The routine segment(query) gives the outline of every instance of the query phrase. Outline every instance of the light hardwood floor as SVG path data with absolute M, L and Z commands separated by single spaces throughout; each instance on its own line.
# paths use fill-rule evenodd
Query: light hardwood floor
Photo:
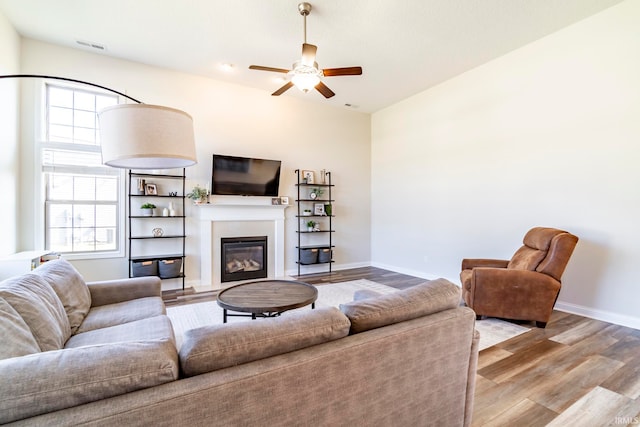
M 538 329 L 532 322 L 530 331 L 480 352 L 478 367 L 472 426 L 575 426 L 579 427 L 618 426 L 640 426 L 640 331 L 554 310 L 552 318 L 545 329 Z M 298 278 L 309 283 L 318 284 L 365 279 L 401 289 L 421 283 L 422 279 L 372 267 L 366 267 L 327 274 L 305 275 Z M 184 304 L 215 299 L 215 292 L 197 293 L 190 291 L 170 291 L 162 293 L 167 306 Z

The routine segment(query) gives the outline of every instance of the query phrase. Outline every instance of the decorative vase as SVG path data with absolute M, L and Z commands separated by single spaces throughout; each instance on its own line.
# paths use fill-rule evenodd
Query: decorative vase
M 143 179 L 138 179 L 137 182 L 137 187 L 134 194 L 140 195 L 144 195 L 145 193 L 145 180 Z

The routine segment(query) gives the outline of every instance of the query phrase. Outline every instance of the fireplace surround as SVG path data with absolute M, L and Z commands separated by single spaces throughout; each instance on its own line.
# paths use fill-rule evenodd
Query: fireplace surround
M 285 210 L 289 205 L 272 205 L 271 200 L 260 197 L 245 197 L 222 196 L 214 197 L 211 203 L 198 205 L 197 208 L 200 221 L 200 260 L 201 282 L 200 286 L 204 289 L 210 288 L 216 290 L 234 284 L 234 282 L 222 282 L 220 273 L 221 267 L 221 239 L 235 237 L 267 236 L 267 279 L 276 279 L 285 277 Z

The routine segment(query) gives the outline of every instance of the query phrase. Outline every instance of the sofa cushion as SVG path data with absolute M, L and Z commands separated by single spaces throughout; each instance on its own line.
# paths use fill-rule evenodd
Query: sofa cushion
M 281 317 L 259 321 L 250 321 L 232 324 L 207 326 L 185 331 L 184 340 L 179 353 L 181 368 L 184 375 L 192 376 L 281 354 L 341 338 L 349 334 L 349 320 L 335 307 L 327 307 L 318 309 L 287 313 Z
M 145 297 L 117 303 L 93 307 L 91 309 L 78 329 L 75 333 L 82 333 L 93 330 L 119 325 L 161 315 L 166 314 L 166 309 L 161 297 Z
M 4 299 L 0 298 L 0 331 L 2 331 L 2 344 L 0 347 L 0 359 L 15 357 L 36 353 L 41 351 L 35 339 L 28 326 L 19 314 Z
M 85 346 L 99 345 L 120 342 L 129 342 L 159 340 L 172 342 L 175 347 L 175 338 L 171 322 L 166 315 L 162 315 L 154 317 L 140 320 L 121 325 L 112 326 L 76 334 L 67 341 L 65 348 L 75 348 Z
M 15 276 L 0 283 L 0 297 L 4 298 L 22 318 L 29 327 L 41 351 L 45 351 L 61 349 L 71 334 L 69 322 L 63 306 L 53 289 L 38 275 L 30 273 L 19 276 Z
M 461 298 L 461 292 L 460 288 L 446 279 L 440 278 L 393 293 L 381 295 L 377 297 L 363 299 L 340 305 L 340 309 L 349 319 L 351 323 L 351 333 L 356 333 L 412 319 L 448 309 L 455 308 L 459 305 Z
M 89 290 L 83 278 L 75 268 L 67 261 L 63 259 L 48 261 L 36 269 L 32 272 L 43 278 L 53 289 L 62 303 L 68 318 L 72 333 L 76 333 L 75 332 L 89 311 L 91 304 L 91 298 Z
M 179 374 L 177 353 L 174 345 L 167 341 L 156 340 L 83 347 L 46 352 L 22 357 L 0 360 L 0 424 L 107 398 L 166 383 L 177 379 Z

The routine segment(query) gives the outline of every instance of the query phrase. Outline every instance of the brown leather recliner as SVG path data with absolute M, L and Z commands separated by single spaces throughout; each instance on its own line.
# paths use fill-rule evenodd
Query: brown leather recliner
M 537 326 L 542 328 L 546 327 L 561 288 L 561 277 L 578 241 L 578 237 L 567 232 L 553 228 L 537 227 L 530 230 L 523 239 L 524 246 L 519 249 L 510 260 L 478 259 L 463 259 L 461 277 L 462 293 L 465 303 L 476 312 L 479 320 L 483 315 L 487 316 L 518 320 L 535 320 Z

